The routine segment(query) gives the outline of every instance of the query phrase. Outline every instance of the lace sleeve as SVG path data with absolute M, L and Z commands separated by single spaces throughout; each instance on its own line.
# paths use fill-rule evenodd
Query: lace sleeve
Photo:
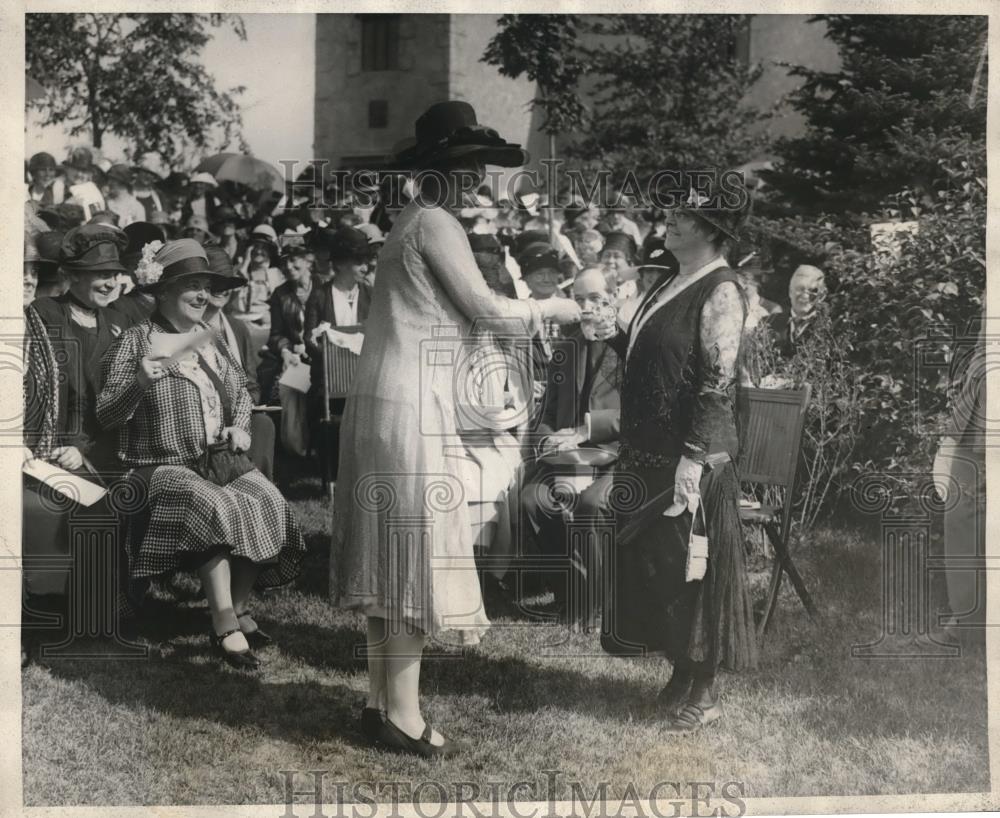
M 709 452 L 712 441 L 717 433 L 732 423 L 734 391 L 738 376 L 738 358 L 746 312 L 742 294 L 736 282 L 726 281 L 716 286 L 702 307 L 700 325 L 700 382 L 697 386 L 691 430 L 684 445 L 689 456 L 696 458 Z

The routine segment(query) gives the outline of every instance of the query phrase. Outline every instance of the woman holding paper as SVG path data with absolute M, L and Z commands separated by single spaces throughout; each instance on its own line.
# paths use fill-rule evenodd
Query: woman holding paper
M 579 308 L 568 298 L 543 302 L 509 299 L 492 293 L 479 272 L 467 238 L 455 214 L 465 205 L 463 191 L 472 192 L 484 181 L 485 163 L 513 167 L 525 163 L 526 152 L 477 122 L 473 108 L 467 102 L 452 101 L 435 104 L 416 121 L 416 142 L 397 156 L 401 166 L 419 171 L 417 196 L 400 212 L 382 250 L 361 359 L 347 401 L 340 433 L 352 446 L 342 448 L 333 517 L 331 590 L 335 604 L 367 616 L 369 693 L 360 723 L 367 738 L 380 747 L 430 757 L 455 753 L 459 748 L 426 723 L 418 697 L 422 651 L 429 639 L 454 646 L 476 644 L 488 627 L 473 552 L 470 521 L 462 480 L 463 445 L 456 424 L 456 372 L 462 346 L 474 328 L 537 333 L 547 318 L 563 323 L 579 321 Z
M 719 670 L 741 671 L 756 665 L 756 641 L 738 510 L 739 484 L 735 466 L 738 450 L 735 392 L 746 306 L 736 273 L 728 266 L 724 252 L 737 235 L 749 198 L 732 197 L 717 187 L 702 195 L 692 190 L 686 207 L 667 213 L 664 241 L 680 268 L 664 276 L 645 298 L 625 331 L 607 339 L 625 363 L 621 395 L 620 449 L 612 504 L 619 506 L 612 600 L 606 608 L 601 646 L 611 653 L 663 652 L 673 665 L 672 677 L 657 699 L 669 734 L 691 733 L 723 716 L 715 681 Z
M 325 231 L 322 238 L 325 242 L 333 275 L 328 281 L 314 288 L 306 303 L 304 336 L 307 353 L 311 364 L 310 427 L 315 430 L 323 414 L 323 401 L 322 379 L 325 375 L 317 331 L 326 328 L 356 333 L 368 318 L 372 297 L 372 290 L 365 280 L 371 253 L 366 234 L 354 227 L 344 226 L 334 231 Z M 329 436 L 329 447 L 320 451 L 320 457 L 324 458 L 329 467 L 329 473 L 335 480 L 338 472 L 340 436 L 338 432 Z M 346 401 L 341 398 L 330 401 L 333 415 L 341 415 Z
M 235 279 L 210 270 L 204 249 L 193 240 L 183 239 L 166 243 L 151 262 L 136 269 L 141 286 L 156 297 L 156 309 L 150 319 L 127 330 L 104 359 L 105 385 L 97 401 L 97 415 L 102 424 L 119 431 L 119 458 L 129 469 L 136 496 L 148 498 L 141 510 L 129 519 L 128 536 L 132 577 L 153 576 L 184 567 L 197 569 L 211 611 L 213 644 L 218 654 L 234 668 L 256 669 L 260 662 L 250 649 L 269 643 L 249 613 L 250 589 L 285 584 L 297 574 L 304 552 L 304 541 L 294 517 L 280 493 L 249 461 L 251 401 L 242 369 L 203 319 L 210 291 L 236 286 Z

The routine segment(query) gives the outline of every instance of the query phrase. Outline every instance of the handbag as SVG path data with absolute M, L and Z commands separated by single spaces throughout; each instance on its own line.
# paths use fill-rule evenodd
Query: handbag
M 692 517 L 692 522 L 687 551 L 686 570 L 686 582 L 691 582 L 703 579 L 707 571 L 707 564 L 709 553 L 707 531 L 707 524 L 704 512 L 704 504 L 699 497 L 698 507 Z M 702 533 L 696 533 L 695 529 L 700 515 Z
M 239 477 L 251 471 L 256 467 L 245 452 L 234 452 L 230 450 L 228 442 L 224 441 L 208 445 L 202 455 L 194 464 L 194 470 L 204 479 L 221 486 L 227 485 Z

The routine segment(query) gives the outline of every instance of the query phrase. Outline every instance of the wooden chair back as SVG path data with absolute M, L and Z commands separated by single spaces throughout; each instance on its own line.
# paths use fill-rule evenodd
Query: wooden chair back
M 324 417 L 328 416 L 330 400 L 345 398 L 356 373 L 360 357 L 349 350 L 332 343 L 325 334 L 319 338 L 322 360 L 322 387 L 324 403 Z M 361 331 L 361 326 L 355 327 L 337 327 L 338 331 L 351 333 Z
M 785 489 L 781 515 L 781 534 L 783 541 L 787 541 L 792 517 L 792 508 L 803 433 L 811 389 L 808 385 L 801 389 L 778 389 L 742 388 L 740 396 L 741 432 L 740 481 Z

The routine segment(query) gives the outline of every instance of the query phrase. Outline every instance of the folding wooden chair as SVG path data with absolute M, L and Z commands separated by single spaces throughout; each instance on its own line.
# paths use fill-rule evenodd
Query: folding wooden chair
M 319 338 L 322 362 L 322 415 L 320 420 L 322 445 L 321 460 L 323 487 L 325 492 L 332 493 L 333 478 L 330 457 L 334 436 L 339 434 L 339 429 L 342 416 L 333 412 L 331 406 L 333 400 L 346 398 L 357 369 L 360 357 L 348 349 L 333 344 L 325 334 Z M 360 332 L 363 328 L 359 325 L 348 327 L 336 327 L 338 331 L 348 333 Z
M 799 390 L 744 388 L 741 395 L 742 433 L 742 450 L 740 460 L 740 478 L 742 482 L 785 489 L 780 506 L 763 504 L 758 508 L 740 508 L 740 517 L 743 522 L 763 527 L 775 552 L 775 558 L 763 613 L 758 624 L 758 635 L 762 637 L 775 610 L 783 574 L 787 573 L 810 618 L 816 619 L 817 611 L 801 577 L 794 565 L 787 549 L 793 511 L 793 503 L 803 430 L 811 389 L 807 386 Z

